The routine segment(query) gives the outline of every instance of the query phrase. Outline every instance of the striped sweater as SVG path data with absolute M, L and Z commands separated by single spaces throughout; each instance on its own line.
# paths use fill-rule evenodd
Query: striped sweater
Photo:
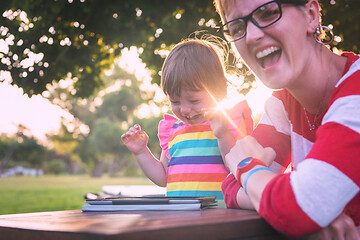
M 253 135 L 263 147 L 272 147 L 277 153 L 276 158 L 271 168 L 277 172 L 283 172 L 291 163 L 295 171 L 275 176 L 267 185 L 261 198 L 259 213 L 277 230 L 291 236 L 302 236 L 319 230 L 329 225 L 340 213 L 344 212 L 353 218 L 358 227 L 360 223 L 360 118 L 360 58 L 352 53 L 345 53 L 348 58 L 344 74 L 335 87 L 327 109 L 316 119 L 316 125 L 320 127 L 315 131 L 310 130 L 303 107 L 285 90 L 275 91 L 267 103 L 265 113 Z M 237 207 L 236 196 L 239 186 L 233 176 L 229 175 L 222 185 L 226 203 L 228 207 Z M 315 119 L 311 118 L 308 122 L 312 123 Z
M 190 126 L 174 117 L 170 115 L 165 114 L 164 118 L 159 125 L 159 137 L 161 145 L 169 160 L 167 172 L 167 196 L 194 196 L 199 197 L 216 196 L 218 200 L 223 200 L 223 195 L 221 191 L 221 184 L 228 174 L 228 172 L 223 163 L 217 140 L 210 127 L 209 122 L 193 126 Z M 241 104 L 236 105 L 234 114 L 232 114 L 232 119 L 238 127 L 245 122 L 248 131 L 252 132 L 253 123 L 251 117 L 251 111 L 246 102 L 241 102 Z M 235 138 L 237 137 L 237 131 L 232 127 L 228 128 Z

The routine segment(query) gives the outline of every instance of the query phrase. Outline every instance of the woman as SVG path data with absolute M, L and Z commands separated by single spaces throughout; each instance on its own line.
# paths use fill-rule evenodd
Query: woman
M 320 9 L 318 0 L 215 0 L 215 5 L 223 23 L 221 29 L 225 37 L 237 51 L 245 63 L 264 84 L 273 89 L 278 89 L 267 102 L 264 115 L 252 136 L 239 140 L 226 157 L 225 163 L 232 173 L 223 183 L 223 193 L 228 207 L 254 208 L 277 230 L 291 236 L 302 236 L 322 230 L 322 237 L 332 236 L 336 239 L 360 239 L 356 226 L 360 226 L 360 119 L 360 57 L 352 53 L 347 53 L 340 56 L 333 53 L 321 42 L 324 26 L 321 26 Z M 294 170 L 289 173 L 283 173 L 289 166 Z

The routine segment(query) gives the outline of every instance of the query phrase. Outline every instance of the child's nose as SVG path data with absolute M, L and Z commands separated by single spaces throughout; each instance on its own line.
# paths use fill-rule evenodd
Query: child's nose
M 188 106 L 183 106 L 182 105 L 181 110 L 182 115 L 187 115 L 191 113 L 191 108 Z

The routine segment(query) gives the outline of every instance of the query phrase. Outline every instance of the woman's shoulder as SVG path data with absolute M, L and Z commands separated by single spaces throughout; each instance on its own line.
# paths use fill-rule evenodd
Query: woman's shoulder
M 280 89 L 282 90 L 275 90 L 265 104 L 265 111 L 274 108 L 278 109 L 281 111 L 285 110 L 285 112 L 289 112 L 292 109 L 297 111 L 298 109 L 301 105 L 300 104 L 293 96 L 289 91 L 285 89 Z
M 346 81 L 348 82 L 353 79 L 354 80 L 356 80 L 357 82 L 352 83 L 355 84 L 359 81 L 358 80 L 360 77 L 360 56 L 353 53 L 347 52 L 345 53 L 344 53 L 341 55 L 347 57 L 347 59 L 344 71 L 342 76 L 340 80 L 337 82 L 336 87 L 337 88 Z
M 333 94 L 333 98 L 338 98 L 335 96 L 341 97 L 351 95 L 359 95 L 360 93 L 359 91 L 360 87 L 360 56 L 353 53 L 343 53 L 342 56 L 346 56 L 347 57 L 347 61 L 345 67 L 343 75 L 337 83 L 334 90 Z

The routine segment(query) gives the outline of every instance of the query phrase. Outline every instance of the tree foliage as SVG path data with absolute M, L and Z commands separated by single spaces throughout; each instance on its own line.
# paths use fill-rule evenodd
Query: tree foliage
M 334 41 L 332 45 L 333 46 L 344 51 L 352 51 L 356 53 L 360 53 L 360 1 L 356 0 L 320 0 L 321 5 L 322 9 L 322 19 L 324 25 L 333 25 L 333 30 L 335 35 L 340 37 L 342 41 Z
M 154 92 L 145 92 L 139 89 L 145 79 L 138 79 L 132 74 L 130 74 L 115 64 L 111 72 L 106 75 L 101 76 L 105 81 L 104 89 L 86 100 L 72 97 L 69 93 L 72 89 L 71 80 L 66 84 L 62 82 L 49 91 L 48 99 L 60 106 L 72 114 L 75 118 L 68 122 L 64 119 L 62 130 L 59 134 L 54 135 L 50 137 L 57 153 L 65 154 L 74 160 L 81 159 L 82 165 L 93 176 L 100 176 L 106 171 L 111 175 L 119 173 L 126 174 L 140 172 L 135 160 L 125 146 L 121 141 L 121 135 L 126 132 L 129 126 L 135 122 L 141 124 L 148 133 L 151 140 L 148 145 L 150 149 L 153 149 L 156 155 L 159 155 L 160 149 L 157 137 L 157 131 L 154 131 L 160 118 L 154 117 L 146 119 L 138 119 L 136 116 L 136 111 L 142 103 L 153 102 Z M 80 129 L 88 129 L 83 131 Z
M 159 83 L 159 72 L 167 51 L 173 45 L 196 31 L 205 31 L 212 34 L 219 35 L 214 26 L 220 22 L 211 0 L 182 1 L 168 0 L 154 0 L 150 1 L 138 0 L 14 0 L 1 2 L 0 9 L 1 14 L 0 21 L 0 43 L 8 45 L 8 49 L 4 47 L 0 52 L 1 59 L 0 70 L 9 71 L 12 77 L 12 83 L 24 89 L 25 94 L 31 95 L 43 93 L 46 89 L 47 84 L 51 84 L 65 78 L 69 75 L 75 79 L 74 90 L 71 94 L 77 97 L 87 97 L 91 95 L 97 90 L 104 86 L 104 81 L 101 77 L 101 73 L 110 67 L 113 61 L 125 47 L 136 46 L 142 51 L 141 58 L 152 71 L 153 82 Z M 327 25 L 331 23 L 334 27 L 335 34 L 341 37 L 341 41 L 335 42 L 335 46 L 340 49 L 359 52 L 360 38 L 360 0 L 320 0 L 323 10 L 323 22 Z
M 30 95 L 42 93 L 46 88 L 46 84 L 65 78 L 69 73 L 78 80 L 75 84 L 76 95 L 80 97 L 90 96 L 95 90 L 103 86 L 103 81 L 100 77 L 101 73 L 110 66 L 113 60 L 124 47 L 137 46 L 143 48 L 142 58 L 147 63 L 149 68 L 154 70 L 154 75 L 158 80 L 159 76 L 157 74 L 163 61 L 162 54 L 155 50 L 166 49 L 173 43 L 177 42 L 199 28 L 198 23 L 202 17 L 206 21 L 216 15 L 210 1 L 166 1 L 160 0 L 150 1 L 134 0 L 130 1 L 96 0 L 79 1 L 51 0 L 14 0 L 2 3 L 0 9 L 4 13 L 1 19 L 2 37 L 9 45 L 9 51 L 2 56 L 8 60 L 1 64 L 1 69 L 10 71 L 13 79 L 13 83 L 23 88 L 25 92 Z M 21 62 L 35 54 L 42 60 L 34 63 L 34 67 L 23 67 Z
M 28 167 L 41 168 L 45 160 L 47 149 L 42 145 L 33 137 L 26 135 L 26 127 L 19 125 L 17 133 L 14 136 L 10 137 L 3 135 L 0 136 L 0 160 L 1 158 L 0 170 L 4 169 L 10 166 L 22 165 L 24 167 Z

